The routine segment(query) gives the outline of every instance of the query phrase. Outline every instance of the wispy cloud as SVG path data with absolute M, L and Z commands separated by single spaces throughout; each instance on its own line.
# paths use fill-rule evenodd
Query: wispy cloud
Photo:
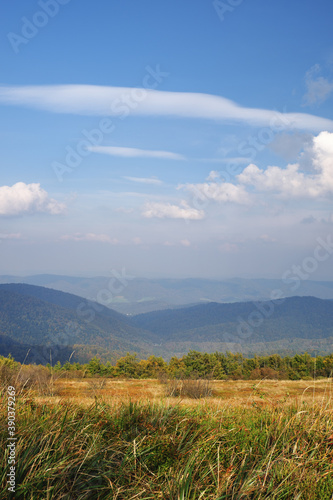
M 280 113 L 273 110 L 243 107 L 224 97 L 202 93 L 172 92 L 144 89 L 146 96 L 139 106 L 133 106 L 130 111 L 132 115 L 161 116 L 171 116 L 189 118 L 197 118 L 250 124 L 256 126 L 267 126 L 272 128 L 283 125 L 285 129 L 294 129 L 320 131 L 324 130 L 333 131 L 333 120 L 327 119 L 304 113 Z M 0 87 L 0 102 L 7 105 L 25 106 L 57 113 L 65 113 L 87 115 L 104 115 L 124 117 L 124 105 L 133 92 L 143 90 L 124 87 L 115 87 L 84 85 L 54 85 L 52 86 L 4 86 Z
M 123 157 L 132 158 L 155 158 L 162 159 L 181 160 L 185 160 L 186 158 L 179 154 L 171 152 L 166 151 L 152 150 L 147 150 L 135 148 L 123 147 L 99 146 L 91 146 L 86 149 L 92 152 L 110 155 L 111 156 Z
M 0 240 L 4 240 L 21 239 L 22 237 L 23 236 L 19 233 L 0 233 Z
M 189 206 L 183 199 L 179 205 L 173 205 L 169 203 L 154 202 L 150 202 L 146 203 L 143 209 L 142 215 L 147 218 L 165 218 L 194 220 L 198 220 L 203 219 L 205 214 L 203 210 L 198 210 Z
M 124 176 L 124 179 L 128 180 L 132 182 L 147 184 L 155 185 L 159 185 L 163 184 L 162 181 L 156 178 L 146 178 L 136 177 Z
M 46 191 L 42 189 L 39 183 L 35 183 L 27 184 L 23 182 L 19 182 L 11 186 L 0 186 L 0 216 L 18 216 L 26 214 L 45 213 L 55 215 L 63 213 L 66 208 L 65 204 L 61 203 L 50 197 Z
M 322 76 L 320 76 L 321 68 L 319 64 L 316 64 L 306 73 L 305 80 L 307 91 L 303 98 L 304 103 L 302 104 L 305 106 L 309 106 L 315 104 L 319 104 L 325 101 L 333 91 L 333 80 L 330 80 Z
M 107 243 L 114 244 L 118 244 L 119 242 L 116 238 L 112 238 L 109 236 L 105 234 L 85 233 L 87 234 L 78 233 L 74 233 L 76 234 L 68 235 L 64 235 L 59 238 L 63 240 L 82 241 L 90 241 Z
M 180 242 L 181 245 L 186 247 L 191 246 L 191 242 L 187 239 L 182 239 Z

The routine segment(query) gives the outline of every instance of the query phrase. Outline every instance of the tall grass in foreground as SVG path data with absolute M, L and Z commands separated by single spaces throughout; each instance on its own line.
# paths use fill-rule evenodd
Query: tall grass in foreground
M 15 499 L 93 499 L 164 499 L 168 500 L 209 499 L 331 499 L 333 491 L 333 438 L 332 411 L 324 407 L 311 407 L 304 404 L 300 407 L 279 405 L 263 408 L 216 408 L 204 402 L 196 407 L 168 406 L 164 404 L 140 403 L 128 403 L 113 407 L 97 401 L 87 409 L 74 404 L 37 405 L 33 399 L 27 400 L 22 396 L 17 403 L 17 490 Z M 6 488 L 7 461 L 6 446 L 7 431 L 5 425 L 6 401 L 1 402 L 1 499 L 9 497 Z

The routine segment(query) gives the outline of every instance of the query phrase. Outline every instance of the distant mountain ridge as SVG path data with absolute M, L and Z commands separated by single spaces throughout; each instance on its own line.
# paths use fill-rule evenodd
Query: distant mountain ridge
M 311 339 L 333 337 L 333 301 L 319 299 L 312 297 L 291 297 L 273 302 L 269 301 L 259 302 L 246 302 L 223 304 L 213 303 L 198 305 L 187 308 L 159 311 L 142 314 L 133 317 L 133 324 L 144 329 L 148 329 L 165 340 L 186 339 L 190 338 L 193 342 L 202 339 L 203 334 L 211 340 L 223 341 L 226 337 L 232 335 L 248 342 L 270 342 L 285 338 L 307 338 Z
M 275 301 L 259 301 L 228 303 L 213 302 L 146 313 L 133 316 L 127 316 L 99 304 L 71 294 L 40 286 L 16 283 L 0 285 L 0 354 L 6 355 L 10 352 L 20 360 L 24 358 L 27 351 L 31 349 L 27 362 L 47 363 L 51 355 L 54 362 L 58 360 L 65 362 L 71 355 L 73 361 L 84 362 L 96 354 L 104 359 L 113 361 L 127 352 L 137 352 L 139 356 L 145 358 L 151 354 L 160 355 L 167 359 L 174 355 L 180 356 L 192 349 L 205 352 L 224 351 L 242 352 L 249 355 L 270 353 L 291 354 L 303 351 L 325 353 L 333 352 L 333 300 L 325 300 L 312 297 L 293 297 Z
M 252 301 L 269 300 L 272 290 L 279 289 L 284 297 L 299 296 L 311 296 L 323 299 L 333 299 L 333 281 L 300 281 L 298 288 L 295 288 L 295 282 L 285 281 L 277 279 L 248 279 L 236 278 L 224 280 L 202 279 L 198 278 L 180 279 L 160 279 L 130 278 L 114 287 L 120 291 L 114 294 L 112 284 L 114 278 L 101 276 L 90 278 L 74 277 L 62 275 L 45 274 L 24 277 L 10 276 L 0 276 L 0 283 L 24 283 L 32 285 L 42 286 L 76 295 L 90 300 L 97 301 L 101 291 L 106 291 L 110 300 L 107 306 L 121 313 L 134 315 L 159 310 L 210 302 L 227 303 Z

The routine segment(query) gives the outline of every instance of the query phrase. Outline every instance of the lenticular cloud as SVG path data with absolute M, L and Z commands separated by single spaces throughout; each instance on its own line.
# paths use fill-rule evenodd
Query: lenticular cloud
M 197 119 L 210 119 L 268 127 L 272 130 L 283 130 L 294 129 L 315 131 L 328 130 L 333 131 L 333 120 L 305 113 L 280 113 L 273 110 L 265 109 L 244 107 L 231 100 L 221 96 L 201 93 L 185 92 L 174 92 L 141 88 L 87 85 L 43 85 L 38 86 L 0 86 L 0 104 L 19 106 L 27 106 L 55 113 L 66 113 L 82 115 L 92 115 L 113 116 L 124 118 L 130 114 L 134 116 L 173 116 Z M 137 95 L 144 96 L 138 100 Z
M 53 215 L 63 213 L 65 209 L 65 205 L 49 197 L 48 193 L 43 189 L 41 188 L 39 183 L 35 183 L 27 184 L 23 182 L 19 182 L 11 186 L 0 186 L 0 216 L 18 216 L 26 214 L 43 213 L 47 213 Z

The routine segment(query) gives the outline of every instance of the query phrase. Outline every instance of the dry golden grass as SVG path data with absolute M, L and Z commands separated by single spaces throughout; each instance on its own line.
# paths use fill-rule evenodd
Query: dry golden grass
M 323 379 L 315 381 L 302 380 L 296 381 L 279 381 L 275 380 L 247 381 L 242 380 L 234 381 L 220 381 L 216 380 L 211 382 L 213 391 L 212 397 L 196 400 L 187 398 L 171 397 L 165 397 L 165 386 L 155 379 L 133 380 L 121 380 L 92 378 L 82 379 L 70 379 L 60 378 L 54 382 L 51 396 L 36 395 L 36 400 L 42 403 L 56 403 L 60 401 L 66 401 L 89 405 L 96 397 L 106 402 L 114 404 L 131 401 L 143 401 L 158 402 L 162 400 L 172 405 L 178 404 L 195 406 L 205 403 L 211 406 L 248 407 L 255 406 L 274 406 L 282 403 L 286 405 L 309 403 L 317 404 L 321 406 L 332 407 L 332 379 Z
M 51 382 L 47 391 L 36 392 L 31 388 L 19 396 L 17 404 L 17 450 L 20 466 L 17 470 L 17 497 L 37 500 L 74 498 L 81 499 L 142 499 L 191 500 L 195 498 L 209 500 L 227 498 L 323 500 L 332 500 L 333 480 L 332 388 L 330 379 L 314 381 L 211 381 L 214 396 L 200 399 L 191 399 L 165 396 L 166 385 L 157 380 L 120 380 L 96 378 L 82 379 L 70 379 L 61 377 Z M 7 456 L 3 454 L 0 463 L 1 500 L 8 471 Z M 5 399 L 0 403 L 1 417 L 5 422 L 7 408 Z M 8 436 L 4 425 L 0 438 L 4 450 Z

